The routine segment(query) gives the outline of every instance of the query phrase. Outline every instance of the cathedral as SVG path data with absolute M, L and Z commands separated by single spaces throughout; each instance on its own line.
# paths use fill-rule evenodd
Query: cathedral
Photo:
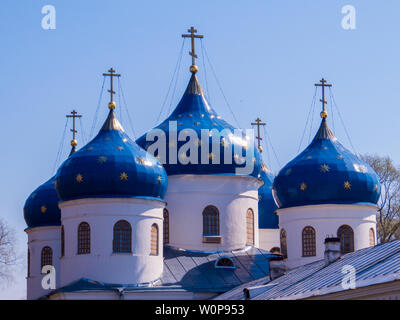
M 308 147 L 286 165 L 274 176 L 263 161 L 259 130 L 257 140 L 249 131 L 239 130 L 221 118 L 210 105 L 196 75 L 199 71 L 195 59 L 194 42 L 200 37 L 192 26 L 187 35 L 192 44 L 190 73 L 187 86 L 177 106 L 167 118 L 135 141 L 125 132 L 114 111 L 118 107 L 113 98 L 113 78 L 119 76 L 112 68 L 105 76 L 110 77 L 109 113 L 97 135 L 83 147 L 77 149 L 77 140 L 73 137 L 71 151 L 54 176 L 34 190 L 25 202 L 24 213 L 28 243 L 27 299 L 211 299 L 250 282 L 270 276 L 274 263 L 283 262 L 287 271 L 324 259 L 326 252 L 326 242 L 338 242 L 341 255 L 376 245 L 376 206 L 381 188 L 377 175 L 372 168 L 343 146 L 328 126 L 328 114 L 325 108 L 324 89 L 329 86 L 323 78 L 318 85 L 323 91 L 320 127 Z M 54 287 L 46 286 L 48 272 L 54 274 Z

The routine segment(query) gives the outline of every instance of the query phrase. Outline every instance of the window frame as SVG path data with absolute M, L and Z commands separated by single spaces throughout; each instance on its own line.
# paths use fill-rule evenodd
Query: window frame
M 42 247 L 41 254 L 41 267 L 40 271 L 42 271 L 43 267 L 47 265 L 53 266 L 53 250 L 50 246 L 46 245 L 47 246 Z M 47 262 L 51 261 L 50 262 L 50 263 Z
M 132 228 L 131 223 L 126 220 L 122 219 L 115 222 L 115 223 L 113 227 L 113 236 L 112 249 L 113 254 L 128 254 L 132 253 Z M 123 228 L 116 230 L 116 227 L 122 225 L 123 222 L 123 227 L 128 227 L 124 231 Z M 119 238 L 116 237 L 117 233 L 115 232 L 119 232 L 118 237 Z M 125 235 L 121 232 L 127 232 Z
M 91 228 L 88 222 L 84 221 L 83 221 L 78 225 L 77 236 L 77 254 L 79 255 L 90 254 L 91 252 Z
M 170 218 L 169 211 L 165 208 L 164 207 L 163 214 L 163 244 L 169 244 L 170 239 L 169 234 L 170 236 L 170 226 L 169 221 L 170 223 Z
M 280 251 L 283 257 L 286 258 L 288 257 L 287 238 L 287 233 L 285 229 L 283 227 L 280 231 Z M 284 239 L 284 243 L 283 241 Z
M 316 256 L 316 249 L 317 251 L 316 244 L 316 232 L 314 228 L 314 227 L 307 225 L 309 226 L 305 226 L 302 230 L 302 257 L 312 257 Z
M 254 216 L 254 212 L 252 208 L 248 208 L 246 212 L 246 245 L 249 245 L 254 246 L 255 244 L 255 229 Z M 249 227 L 249 212 L 251 216 L 251 224 Z M 251 236 L 249 239 L 249 228 L 251 228 Z M 250 238 L 250 242 L 249 240 Z
M 150 245 L 150 255 L 154 256 L 158 256 L 159 254 L 159 228 L 157 224 L 155 223 L 154 222 L 151 226 Z M 155 240 L 154 238 L 155 236 Z
M 340 240 L 340 248 L 341 254 L 345 254 L 350 253 L 355 251 L 354 244 L 354 231 L 351 226 L 344 224 L 345 225 L 341 225 L 337 230 L 337 236 Z M 347 245 L 343 242 L 350 240 L 349 244 L 348 242 L 349 248 L 349 250 L 345 250 L 345 245 Z M 342 235 L 346 236 L 345 232 L 347 231 L 349 232 L 347 235 L 348 238 L 346 239 L 342 238 Z M 342 230 L 343 230 L 341 234 L 338 233 Z M 350 238 L 349 236 L 350 234 Z

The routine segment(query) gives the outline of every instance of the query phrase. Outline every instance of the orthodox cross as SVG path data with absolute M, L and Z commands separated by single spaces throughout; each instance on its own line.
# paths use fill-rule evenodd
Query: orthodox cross
M 317 87 L 322 87 L 322 99 L 319 100 L 322 102 L 322 106 L 323 110 L 321 114 L 321 116 L 324 115 L 323 117 L 326 118 L 327 114 L 325 108 L 325 104 L 327 104 L 327 101 L 325 101 L 325 87 L 332 87 L 332 84 L 328 84 L 326 80 L 323 78 L 319 81 L 321 82 L 314 85 Z
M 195 38 L 203 38 L 203 35 L 196 35 L 194 34 L 198 32 L 197 31 L 193 26 L 187 31 L 191 34 L 183 34 L 182 37 L 185 38 L 191 38 L 191 47 L 192 51 L 188 53 L 191 57 L 192 55 L 192 64 L 194 67 L 195 63 L 195 58 L 199 58 L 198 57 L 195 53 Z
M 113 91 L 113 79 L 114 77 L 118 77 L 122 76 L 119 74 L 115 74 L 116 71 L 112 68 L 111 68 L 107 71 L 110 73 L 103 73 L 103 76 L 109 76 L 110 78 L 110 89 L 108 91 L 110 94 L 110 103 L 114 102 L 113 101 L 113 93 L 114 95 L 115 91 Z
M 256 136 L 256 138 L 258 141 L 258 149 L 259 149 L 261 153 L 262 151 L 261 142 L 262 138 L 260 134 L 260 128 L 261 126 L 265 126 L 267 124 L 260 121 L 263 121 L 258 117 L 255 121 L 257 122 L 251 123 L 251 125 L 255 125 L 257 126 L 258 136 Z
M 73 141 L 75 141 L 75 135 L 77 132 L 76 128 L 76 124 L 75 119 L 77 118 L 81 118 L 82 116 L 83 115 L 79 115 L 74 109 L 71 113 L 71 115 L 66 115 L 67 118 L 72 118 L 73 120 L 73 127 L 74 128 L 70 129 L 73 134 Z

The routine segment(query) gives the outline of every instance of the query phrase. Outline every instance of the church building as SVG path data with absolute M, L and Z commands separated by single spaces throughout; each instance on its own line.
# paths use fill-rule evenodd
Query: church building
M 177 106 L 166 119 L 135 141 L 128 136 L 117 118 L 112 79 L 120 76 L 112 68 L 104 76 L 110 77 L 109 113 L 97 135 L 78 150 L 74 127 L 71 153 L 58 169 L 56 175 L 35 190 L 26 201 L 23 213 L 27 224 L 28 252 L 27 299 L 210 299 L 253 281 L 267 277 L 271 274 L 271 263 L 277 259 L 284 259 L 287 268 L 292 269 L 324 258 L 324 239 L 332 235 L 339 238 L 341 251 L 345 253 L 376 245 L 376 205 L 380 192 L 380 184 L 374 170 L 341 145 L 328 127 L 324 95 L 321 126 L 311 144 L 274 176 L 263 161 L 258 130 L 258 146 L 249 132 L 235 127 L 222 119 L 208 102 L 196 75 L 199 69 L 196 63 L 195 40 L 203 37 L 192 27 L 183 37 L 191 39 L 192 59 L 187 86 Z M 47 273 L 55 273 L 55 288 L 43 287 L 43 280 Z M 323 79 L 320 85 L 323 91 L 328 84 Z M 80 117 L 74 111 L 70 117 Z

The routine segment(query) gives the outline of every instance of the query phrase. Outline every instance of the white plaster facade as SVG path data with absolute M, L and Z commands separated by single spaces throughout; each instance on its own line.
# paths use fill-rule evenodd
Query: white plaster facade
M 56 287 L 59 287 L 59 278 L 60 274 L 57 272 L 59 269 L 61 250 L 61 226 L 45 226 L 41 227 L 37 227 L 25 230 L 28 236 L 28 249 L 30 253 L 29 271 L 29 276 L 27 276 L 27 299 L 31 300 L 33 299 L 37 299 L 46 294 L 50 291 L 43 289 L 41 283 L 45 275 L 41 273 L 41 257 L 42 249 L 47 246 L 52 249 L 52 259 L 53 265 L 56 271 Z
M 262 184 L 261 180 L 251 177 L 228 175 L 173 175 L 168 177 L 168 189 L 165 198 L 169 215 L 170 236 L 169 244 L 174 247 L 190 250 L 209 251 L 227 251 L 241 249 L 246 246 L 246 214 L 248 209 L 252 209 L 254 214 L 254 244 L 257 248 L 259 244 L 258 227 L 258 189 Z M 221 239 L 220 243 L 203 243 L 203 209 L 210 205 L 215 206 L 219 212 L 220 235 Z
M 375 205 L 361 204 L 350 205 L 332 204 L 324 205 L 312 205 L 286 208 L 277 210 L 279 217 L 279 226 L 286 231 L 287 241 L 287 267 L 292 268 L 310 263 L 314 261 L 324 259 L 324 239 L 328 236 L 336 236 L 338 228 L 343 225 L 348 225 L 353 229 L 354 235 L 354 250 L 365 248 L 370 246 L 369 230 L 373 227 L 376 242 L 376 216 L 377 208 Z M 302 257 L 302 232 L 305 226 L 310 226 L 314 228 L 316 233 L 316 255 L 311 257 Z
M 264 250 L 269 251 L 273 248 L 276 247 L 280 248 L 280 230 L 278 229 L 264 229 L 260 228 L 259 231 L 259 248 Z
M 65 286 L 83 277 L 108 283 L 129 284 L 137 284 L 155 281 L 161 276 L 163 269 L 163 210 L 165 203 L 159 200 L 131 198 L 92 198 L 67 201 L 60 203 L 61 219 L 65 234 L 65 256 L 60 259 L 60 285 Z M 129 222 L 132 228 L 132 253 L 113 253 L 113 228 L 115 223 L 120 220 L 125 220 Z M 77 254 L 77 235 L 78 227 L 81 222 L 87 222 L 90 226 L 91 247 L 89 254 Z M 151 226 L 155 223 L 158 227 L 158 255 L 150 255 L 151 233 Z

